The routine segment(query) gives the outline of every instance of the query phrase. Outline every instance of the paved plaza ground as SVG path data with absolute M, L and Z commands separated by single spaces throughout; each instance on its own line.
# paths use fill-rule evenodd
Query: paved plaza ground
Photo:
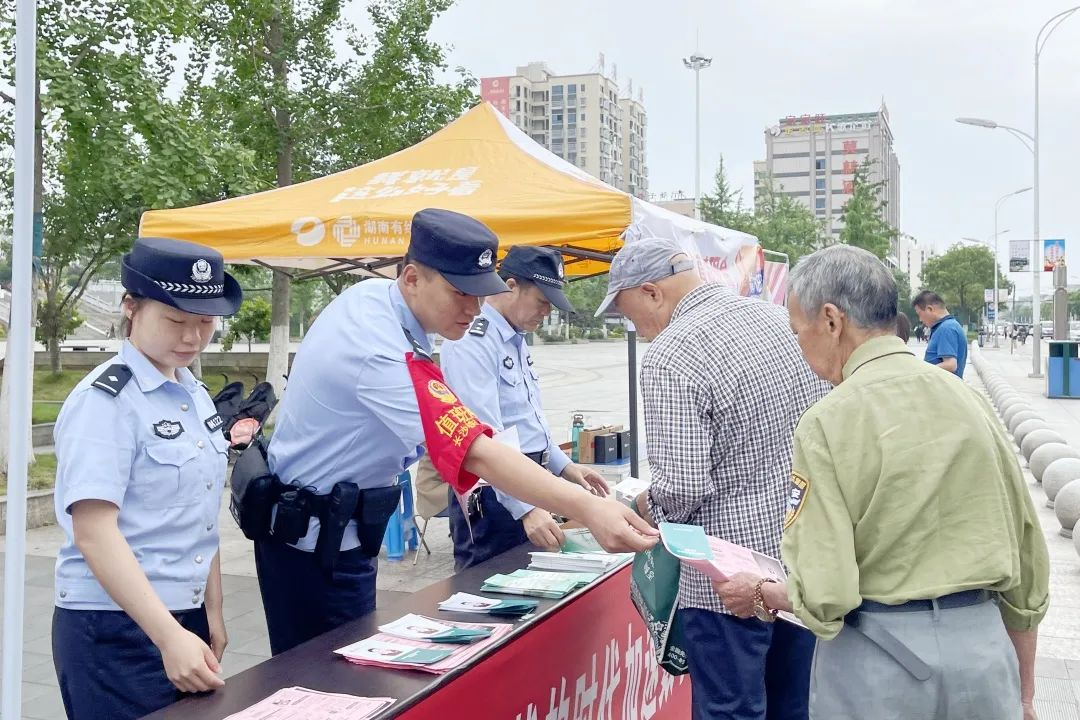
M 1056 516 L 1045 507 L 1045 496 L 1029 477 L 1030 487 L 1050 547 L 1052 608 L 1041 630 L 1038 667 L 1038 707 L 1041 720 L 1077 720 L 1080 716 L 1080 562 L 1071 541 L 1059 536 Z M 625 343 L 597 343 L 577 345 L 538 346 L 533 352 L 542 380 L 546 413 L 557 439 L 566 438 L 572 411 L 584 411 L 593 423 L 626 422 L 628 405 L 628 378 Z M 28 532 L 23 701 L 24 720 L 61 720 L 64 716 L 51 659 L 50 633 L 53 599 L 53 561 L 63 536 L 54 526 Z M 223 501 L 220 520 L 225 616 L 231 640 L 223 663 L 226 676 L 234 675 L 269 657 L 269 648 L 250 544 L 236 528 Z M 392 602 L 398 593 L 410 593 L 453 573 L 452 549 L 446 520 L 434 519 L 427 536 L 432 555 L 422 554 L 414 567 L 411 552 L 403 562 L 381 562 L 378 581 L 380 605 Z M 1040 382 L 1027 378 L 1030 364 L 1030 344 L 1012 356 L 1007 348 L 983 351 L 986 359 L 1023 394 L 1048 422 L 1080 449 L 1080 403 L 1044 398 Z M 967 381 L 981 388 L 973 367 L 969 366 Z

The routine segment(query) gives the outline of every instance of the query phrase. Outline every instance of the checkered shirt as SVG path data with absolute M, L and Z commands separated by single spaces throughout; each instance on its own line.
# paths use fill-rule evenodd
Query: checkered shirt
M 801 414 L 831 388 L 815 376 L 804 361 L 783 307 L 739 296 L 720 284 L 706 284 L 688 293 L 675 310 L 670 324 L 651 344 L 642 361 L 641 379 L 648 453 L 652 479 L 648 497 L 648 508 L 656 520 L 700 525 L 709 534 L 778 558 L 791 467 L 793 434 Z M 725 612 L 707 577 L 684 565 L 680 583 L 680 606 Z

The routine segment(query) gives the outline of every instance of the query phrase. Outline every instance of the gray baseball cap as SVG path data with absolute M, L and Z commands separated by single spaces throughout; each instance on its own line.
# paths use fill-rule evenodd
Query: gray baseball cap
M 594 315 L 598 317 L 608 311 L 618 293 L 623 290 L 638 287 L 649 282 L 655 282 L 685 271 L 695 269 L 695 262 L 689 258 L 672 261 L 676 256 L 689 254 L 673 239 L 651 237 L 631 242 L 625 245 L 613 258 L 609 272 L 608 293 Z

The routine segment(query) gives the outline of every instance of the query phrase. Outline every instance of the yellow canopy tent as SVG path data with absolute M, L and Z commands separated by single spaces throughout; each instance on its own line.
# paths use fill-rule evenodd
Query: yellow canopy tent
M 568 275 L 581 276 L 607 271 L 605 260 L 621 246 L 624 239 L 660 234 L 682 240 L 689 251 L 707 259 L 701 266 L 714 274 L 721 265 L 746 278 L 748 255 L 757 248 L 755 237 L 689 219 L 654 206 L 600 182 L 537 144 L 486 102 L 474 108 L 421 143 L 366 165 L 300 184 L 189 208 L 149 211 L 143 216 L 139 235 L 173 237 L 202 243 L 220 250 L 227 260 L 301 269 L 301 276 L 343 271 L 392 277 L 397 260 L 407 249 L 411 216 L 421 208 L 436 207 L 462 212 L 482 221 L 494 231 L 504 249 L 517 244 L 558 246 L 565 251 Z

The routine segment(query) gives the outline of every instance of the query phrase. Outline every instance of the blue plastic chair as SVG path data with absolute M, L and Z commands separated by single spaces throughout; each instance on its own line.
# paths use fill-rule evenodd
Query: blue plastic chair
M 383 539 L 383 545 L 387 550 L 387 558 L 392 561 L 399 561 L 404 559 L 406 551 L 406 546 L 411 550 L 416 550 L 419 545 L 418 534 L 414 517 L 414 502 L 412 490 L 412 480 L 410 472 L 406 471 L 399 475 L 397 483 L 402 489 L 398 510 L 390 518 Z

